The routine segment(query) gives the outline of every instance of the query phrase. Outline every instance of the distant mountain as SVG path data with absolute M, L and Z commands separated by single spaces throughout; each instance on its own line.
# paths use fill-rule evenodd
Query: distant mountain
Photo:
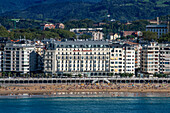
M 25 9 L 32 6 L 44 4 L 58 3 L 65 2 L 75 2 L 79 1 L 88 2 L 98 2 L 102 0 L 0 0 L 0 13 L 4 13 L 8 11 L 21 10 Z
M 23 10 L 9 12 L 2 15 L 7 16 L 11 16 L 11 15 L 16 18 L 20 18 L 41 19 L 55 19 L 63 21 L 71 19 L 82 19 L 87 18 L 91 19 L 98 20 L 108 19 L 106 15 L 110 15 L 109 19 L 124 20 L 125 20 L 148 19 L 157 17 L 158 16 L 166 15 L 170 14 L 170 0 L 103 0 L 99 2 L 88 2 L 92 0 L 80 1 L 81 0 L 63 0 L 65 1 L 58 0 L 61 2 L 56 2 L 57 0 L 56 0 L 46 0 L 42 1 L 36 5 L 35 4 L 30 7 Z M 34 1 L 38 2 L 36 0 L 32 0 Z M 28 3 L 29 0 L 27 0 Z M 93 0 L 94 1 L 96 1 L 97 0 Z

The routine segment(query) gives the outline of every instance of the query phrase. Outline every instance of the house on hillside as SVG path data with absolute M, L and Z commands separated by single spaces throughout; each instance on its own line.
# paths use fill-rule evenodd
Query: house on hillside
M 123 36 L 126 37 L 130 35 L 136 34 L 134 33 L 137 31 L 123 31 Z
M 56 22 L 55 27 L 59 29 L 64 29 L 65 27 L 66 26 L 62 23 L 57 23 Z
M 41 24 L 41 30 L 44 30 L 48 28 L 49 29 L 55 29 L 55 25 L 53 24 Z

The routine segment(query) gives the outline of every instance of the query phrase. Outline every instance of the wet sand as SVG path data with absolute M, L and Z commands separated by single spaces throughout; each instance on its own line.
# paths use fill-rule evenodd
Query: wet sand
M 86 96 L 93 95 L 93 96 L 98 95 L 99 97 L 99 93 L 101 95 L 107 95 L 107 94 L 111 95 L 115 95 L 115 92 L 124 92 L 124 94 L 129 93 L 150 93 L 167 94 L 166 96 L 170 97 L 170 85 L 168 84 L 92 84 L 85 85 L 85 84 L 62 84 L 28 84 L 21 84 L 19 85 L 1 85 L 0 92 L 0 94 L 1 96 L 6 95 L 10 96 L 13 95 L 22 95 L 26 94 L 31 95 L 60 95 L 64 96 L 69 95 L 69 96 L 80 95 Z

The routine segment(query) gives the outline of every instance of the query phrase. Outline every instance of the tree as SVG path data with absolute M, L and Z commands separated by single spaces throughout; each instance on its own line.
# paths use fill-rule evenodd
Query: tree
M 82 35 L 78 38 L 81 39 L 88 39 L 92 38 L 92 36 L 85 34 Z
M 133 35 L 129 35 L 128 34 L 127 39 L 134 38 L 136 37 Z
M 53 74 L 55 78 L 57 78 L 57 74 L 55 73 Z
M 16 78 L 16 73 L 13 73 L 13 77 Z
M 162 35 L 163 36 L 159 38 L 158 42 L 162 42 L 160 43 L 165 42 L 170 42 L 170 31 L 169 33 Z
M 134 75 L 132 73 L 128 73 L 128 77 L 132 77 Z
M 34 75 L 34 73 L 31 73 L 31 77 L 35 76 Z
M 11 72 L 8 72 L 8 77 L 11 77 Z
M 78 77 L 81 78 L 83 76 L 80 74 L 78 74 Z
M 126 74 L 125 73 L 121 73 L 120 76 L 122 77 L 126 77 Z
M 9 35 L 9 33 L 5 27 L 1 25 L 0 28 L 0 37 L 8 37 Z
M 72 77 L 72 74 L 67 74 L 67 77 L 70 78 Z
M 156 32 L 147 31 L 143 31 L 143 36 L 144 40 L 153 41 L 153 40 L 156 41 L 159 39 L 156 37 L 158 37 Z
M 114 74 L 115 73 L 109 73 L 108 76 L 112 77 Z
M 6 74 L 6 72 L 2 72 L 2 77 L 5 78 Z

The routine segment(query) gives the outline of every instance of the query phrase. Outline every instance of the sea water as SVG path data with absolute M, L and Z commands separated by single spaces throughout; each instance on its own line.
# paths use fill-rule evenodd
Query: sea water
M 89 98 L 85 97 L 73 98 L 74 97 L 66 98 L 59 98 L 55 97 L 51 98 L 47 98 L 15 98 L 17 99 L 12 98 L 8 98 L 0 99 L 0 113 L 170 113 L 170 98 L 166 97 L 123 97 L 103 98 Z

